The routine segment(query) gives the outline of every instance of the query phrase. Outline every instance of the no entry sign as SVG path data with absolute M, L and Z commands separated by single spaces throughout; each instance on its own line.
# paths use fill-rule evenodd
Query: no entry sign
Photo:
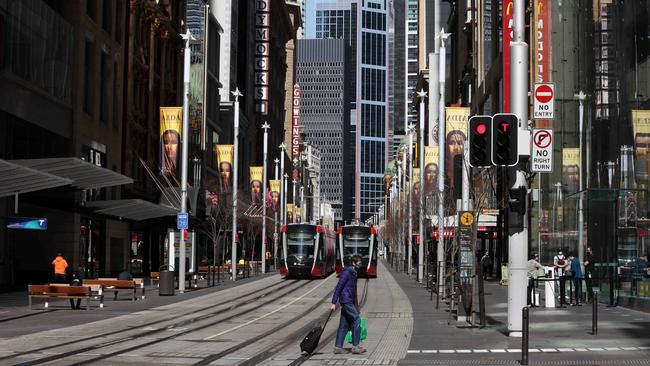
M 533 129 L 532 141 L 533 141 L 532 151 L 531 170 L 534 172 L 552 172 L 553 162 L 552 156 L 553 150 L 553 131 L 550 129 Z
M 554 85 L 549 83 L 543 83 L 541 84 L 535 84 L 534 89 L 534 100 L 533 119 L 554 119 Z

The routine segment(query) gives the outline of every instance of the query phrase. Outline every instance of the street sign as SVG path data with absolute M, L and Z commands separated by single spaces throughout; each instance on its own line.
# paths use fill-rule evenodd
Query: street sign
M 552 156 L 553 152 L 553 129 L 533 129 L 533 144 L 532 149 L 531 170 L 534 172 L 538 172 L 547 173 L 552 172 L 553 162 Z
M 549 83 L 542 83 L 540 84 L 535 84 L 534 89 L 534 100 L 533 119 L 554 119 L 554 85 Z
M 177 216 L 177 229 L 179 230 L 183 230 L 188 229 L 188 213 L 178 213 Z

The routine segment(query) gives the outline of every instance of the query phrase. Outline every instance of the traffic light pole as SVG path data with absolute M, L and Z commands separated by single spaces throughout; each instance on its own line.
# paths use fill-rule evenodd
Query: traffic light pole
M 522 214 L 510 211 L 509 216 L 509 235 L 508 248 L 509 252 L 508 269 L 508 305 L 507 309 L 508 331 L 509 336 L 522 337 L 522 310 L 526 305 L 527 272 L 526 268 L 528 253 L 528 223 L 526 211 Z M 518 118 L 518 141 L 522 149 L 518 148 L 520 156 L 523 149 L 530 149 L 530 140 L 528 126 L 528 46 L 524 39 L 525 31 L 525 0 L 514 0 L 514 33 L 513 40 L 510 44 L 510 79 L 511 83 L 510 96 L 512 111 Z M 520 161 L 515 168 L 514 180 L 509 188 L 516 189 L 527 186 L 523 163 Z M 525 206 L 527 202 L 527 194 L 524 194 L 521 204 Z

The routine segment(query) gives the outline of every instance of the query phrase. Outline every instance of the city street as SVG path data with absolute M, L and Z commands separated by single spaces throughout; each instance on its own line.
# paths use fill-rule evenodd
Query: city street
M 311 357 L 301 356 L 299 343 L 312 327 L 324 321 L 336 279 L 334 274 L 322 280 L 282 280 L 277 274 L 245 280 L 237 285 L 203 289 L 172 297 L 159 297 L 153 289 L 145 300 L 133 302 L 127 300 L 107 301 L 104 309 L 69 310 L 66 301 L 51 304 L 52 311 L 33 310 L 27 313 L 24 308 L 25 299 L 16 294 L 13 306 L 0 307 L 0 364 L 46 364 L 66 365 L 88 363 L 107 365 L 123 364 L 264 365 L 310 365 L 357 364 L 374 365 L 519 364 L 522 339 L 505 336 L 505 288 L 491 281 L 486 287 L 488 325 L 485 329 L 469 328 L 451 317 L 443 301 L 439 310 L 435 310 L 435 301 L 423 287 L 402 273 L 396 273 L 381 262 L 377 279 L 359 279 L 358 288 L 363 317 L 367 319 L 368 339 L 361 343 L 369 350 L 363 355 L 332 355 L 335 331 L 338 324 L 338 310 L 326 327 L 318 349 Z M 532 308 L 531 313 L 530 342 L 530 364 L 594 365 L 647 364 L 650 353 L 650 315 L 622 308 L 601 306 L 597 337 L 591 334 L 591 306 L 560 309 Z

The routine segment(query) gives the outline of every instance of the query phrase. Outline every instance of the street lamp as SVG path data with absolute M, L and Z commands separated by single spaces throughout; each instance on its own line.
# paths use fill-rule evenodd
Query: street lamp
M 234 152 L 233 161 L 233 182 L 232 193 L 233 197 L 232 228 L 231 259 L 231 267 L 232 280 L 236 281 L 237 252 L 236 254 L 237 247 L 237 196 L 238 174 L 238 149 L 239 127 L 239 97 L 243 96 L 240 92 L 238 88 L 233 92 L 230 93 L 235 97 L 234 108 L 234 144 L 233 148 Z
M 262 269 L 262 273 L 266 273 L 266 262 L 265 258 L 266 248 L 266 220 L 267 202 L 266 198 L 267 194 L 267 165 L 268 143 L 268 130 L 270 127 L 266 121 L 262 126 L 263 131 L 264 129 L 263 146 L 263 205 L 262 228 L 262 248 L 261 253 Z
M 424 190 L 422 189 L 424 181 L 424 134 L 425 100 L 427 93 L 422 89 L 417 94 L 419 98 L 419 137 L 419 165 L 420 169 L 419 172 L 420 176 L 419 178 L 421 190 L 420 190 L 418 218 L 418 232 L 420 240 L 420 245 L 418 253 L 418 281 L 422 284 L 424 275 L 424 252 L 427 247 L 425 244 L 424 235 L 424 205 L 425 199 Z

